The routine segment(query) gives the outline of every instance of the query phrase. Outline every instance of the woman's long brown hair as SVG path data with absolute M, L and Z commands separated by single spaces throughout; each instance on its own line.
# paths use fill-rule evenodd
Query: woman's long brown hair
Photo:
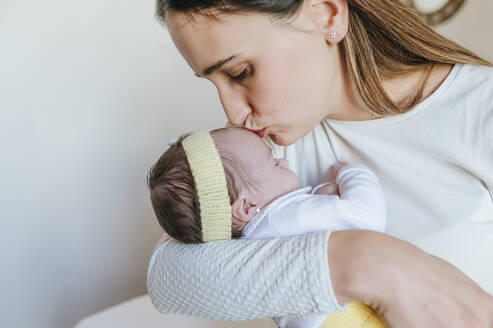
M 348 78 L 370 111 L 378 116 L 388 116 L 404 113 L 410 110 L 421 100 L 427 76 L 435 64 L 468 64 L 493 66 L 490 62 L 486 61 L 465 48 L 435 32 L 414 10 L 399 0 L 347 0 L 349 9 L 349 25 L 347 34 L 340 46 L 345 62 Z M 213 17 L 215 13 L 233 13 L 250 12 L 267 13 L 278 19 L 287 19 L 296 14 L 304 0 L 204 0 L 200 1 L 188 0 L 157 0 L 156 15 L 161 22 L 165 24 L 166 12 L 171 11 L 192 14 L 202 14 Z M 421 70 L 427 72 L 419 87 L 404 99 L 397 103 L 393 101 L 385 91 L 381 83 L 384 80 Z

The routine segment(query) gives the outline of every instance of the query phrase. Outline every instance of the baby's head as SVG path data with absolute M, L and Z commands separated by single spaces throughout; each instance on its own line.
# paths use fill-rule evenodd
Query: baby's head
M 273 159 L 271 149 L 254 133 L 238 128 L 226 128 L 211 131 L 211 135 L 220 156 L 225 175 L 229 198 L 232 209 L 232 237 L 240 237 L 243 227 L 268 203 L 282 195 L 299 188 L 301 183 L 295 173 L 289 170 L 287 161 L 283 159 Z M 194 178 L 191 172 L 185 151 L 182 144 L 186 136 L 181 136 L 159 159 L 150 170 L 148 178 L 152 204 L 158 220 L 160 224 L 169 235 L 177 240 L 187 243 L 197 243 L 202 242 L 202 229 L 198 196 Z

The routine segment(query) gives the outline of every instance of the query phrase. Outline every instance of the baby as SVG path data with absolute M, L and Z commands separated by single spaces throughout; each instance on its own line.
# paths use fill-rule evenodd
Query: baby
M 302 188 L 300 181 L 296 174 L 290 170 L 287 160 L 273 158 L 271 149 L 254 133 L 238 128 L 225 128 L 210 132 L 224 170 L 231 209 L 231 237 L 236 238 L 269 238 L 298 235 L 324 230 L 366 229 L 384 232 L 386 224 L 386 209 L 382 191 L 375 175 L 366 167 L 355 164 L 338 164 L 331 167 L 323 182 L 313 188 L 309 187 Z M 182 143 L 188 136 L 183 136 L 160 157 L 150 170 L 148 180 L 153 208 L 160 224 L 170 236 L 185 243 L 203 243 L 200 205 L 193 175 Z M 319 327 L 328 316 L 321 315 L 301 319 L 275 318 L 280 327 Z
M 368 169 L 360 165 L 352 164 L 339 164 L 332 166 L 323 183 L 313 188 L 309 187 L 300 188 L 300 181 L 296 174 L 290 170 L 287 160 L 273 158 L 271 150 L 256 134 L 239 128 L 225 128 L 212 131 L 211 134 L 221 159 L 224 170 L 232 211 L 232 238 L 269 238 L 302 234 L 324 230 L 358 229 L 384 231 L 386 224 L 386 208 L 381 188 L 375 175 Z M 185 243 L 202 243 L 200 208 L 193 178 L 182 143 L 186 136 L 181 136 L 160 158 L 149 171 L 148 180 L 152 204 L 159 223 L 171 237 Z

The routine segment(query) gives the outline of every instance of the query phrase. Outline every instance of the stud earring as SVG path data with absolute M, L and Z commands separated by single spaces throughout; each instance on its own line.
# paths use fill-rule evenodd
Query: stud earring
M 248 210 L 253 207 L 258 206 L 255 204 L 251 204 L 248 209 Z M 260 208 L 257 207 L 255 210 L 257 214 L 258 213 L 260 212 Z
M 329 38 L 336 39 L 337 37 L 337 32 L 333 31 L 331 31 L 329 35 L 331 37 Z

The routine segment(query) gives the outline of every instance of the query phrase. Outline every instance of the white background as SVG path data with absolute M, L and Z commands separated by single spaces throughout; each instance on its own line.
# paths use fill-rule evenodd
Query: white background
M 65 0 L 24 1 L 0 0 L 0 327 L 29 327 L 44 328 L 71 327 L 84 316 L 145 292 L 145 276 L 147 263 L 154 245 L 161 233 L 150 206 L 145 179 L 148 168 L 167 147 L 167 140 L 184 132 L 203 130 L 224 125 L 225 119 L 213 85 L 196 78 L 173 46 L 165 29 L 153 17 L 154 1 L 104 0 L 69 1 Z M 437 30 L 493 61 L 493 2 L 489 0 L 469 0 L 461 14 Z

